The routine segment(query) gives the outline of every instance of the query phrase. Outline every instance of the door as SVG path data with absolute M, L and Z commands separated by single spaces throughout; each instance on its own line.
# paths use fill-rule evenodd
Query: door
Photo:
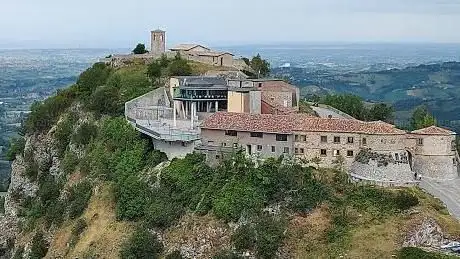
M 247 153 L 248 155 L 252 155 L 252 146 L 251 145 L 247 145 Z

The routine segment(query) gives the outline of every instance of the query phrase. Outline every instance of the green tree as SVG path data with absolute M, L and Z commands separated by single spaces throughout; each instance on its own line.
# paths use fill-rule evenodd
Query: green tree
M 147 71 L 147 75 L 152 81 L 152 83 L 157 83 L 161 77 L 162 75 L 162 66 L 160 62 L 156 61 L 155 61 L 148 65 Z
M 107 80 L 111 74 L 112 69 L 103 63 L 96 63 L 90 68 L 83 72 L 79 77 L 77 81 L 77 90 L 78 94 L 84 97 L 88 96 L 100 86 L 105 85 Z
M 180 58 L 180 55 L 178 59 L 177 57 L 169 64 L 168 69 L 168 75 L 171 76 L 187 76 L 192 75 L 192 69 L 187 60 Z
M 361 97 L 355 95 L 349 94 L 344 94 L 342 95 L 339 94 L 335 95 L 327 95 L 321 99 L 321 103 L 329 105 L 346 113 L 351 116 L 357 119 L 364 120 L 367 118 L 367 112 L 364 106 L 364 103 Z
M 145 45 L 141 43 L 138 43 L 137 45 L 132 51 L 133 54 L 144 54 L 149 52 L 146 49 Z
M 270 63 L 267 61 L 261 58 L 260 54 L 258 54 L 252 58 L 250 62 L 250 66 L 255 72 L 258 77 L 258 78 L 265 77 L 270 75 Z
M 131 238 L 123 245 L 121 252 L 121 259 L 138 259 L 145 258 L 154 259 L 159 258 L 163 250 L 163 246 L 154 234 L 150 233 L 147 229 L 140 227 L 133 233 Z
M 436 125 L 436 120 L 433 115 L 430 114 L 425 106 L 418 106 L 414 111 L 411 118 L 411 127 L 413 130 L 420 129 L 431 126 Z
M 32 243 L 31 250 L 29 256 L 32 259 L 40 259 L 44 257 L 47 253 L 49 245 L 45 240 L 43 234 L 44 233 L 40 231 L 38 232 L 37 232 L 33 238 Z
M 389 123 L 393 123 L 394 117 L 394 109 L 391 105 L 383 104 L 385 103 L 380 103 L 372 106 L 369 111 L 369 116 L 366 120 L 375 121 L 379 121 L 377 120 L 384 121 Z

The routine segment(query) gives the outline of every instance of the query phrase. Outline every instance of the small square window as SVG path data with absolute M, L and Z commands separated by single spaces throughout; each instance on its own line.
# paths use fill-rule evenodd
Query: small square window
M 288 154 L 289 154 L 289 147 L 284 147 L 284 149 L 283 153 Z
M 233 148 L 236 148 L 234 149 L 238 148 L 238 143 L 234 143 L 233 146 Z
M 297 142 L 306 142 L 306 135 L 296 135 L 295 140 Z
M 327 136 L 321 136 L 321 143 L 327 143 Z
M 304 148 L 300 148 L 300 153 L 303 154 L 304 154 Z
M 295 148 L 295 154 L 298 154 L 299 153 L 299 149 L 297 148 Z
M 220 156 L 218 155 L 216 155 L 216 159 L 220 159 Z
M 282 134 L 276 134 L 276 141 L 283 141 L 283 142 L 287 141 L 288 135 Z
M 333 153 L 334 156 L 340 156 L 340 150 L 334 150 Z
M 354 143 L 354 138 L 352 137 L 348 137 L 347 140 L 348 143 L 350 144 Z
M 226 147 L 227 145 L 228 144 L 224 142 L 222 143 L 221 143 L 223 147 Z
M 257 151 L 262 151 L 262 145 L 257 145 Z
M 300 135 L 295 135 L 295 142 L 301 141 L 300 140 Z
M 214 143 L 214 141 L 208 141 L 208 145 L 213 145 Z
M 230 136 L 237 136 L 237 131 L 231 130 L 226 130 L 225 133 L 225 135 Z
M 263 138 L 263 133 L 261 132 L 251 132 L 250 135 L 251 137 L 258 138 Z
M 353 157 L 354 156 L 354 152 L 352 150 L 348 150 L 347 153 L 347 157 Z
M 364 138 L 362 139 L 362 143 L 364 146 L 367 145 L 367 140 L 368 139 Z
M 399 154 L 397 153 L 395 153 L 395 160 L 398 161 L 400 160 Z
M 340 144 L 340 137 L 336 136 L 334 138 L 334 143 L 336 144 Z
M 275 146 L 271 146 L 271 150 L 274 154 L 276 151 L 276 147 Z
M 417 145 L 422 146 L 423 146 L 423 138 L 418 138 L 417 141 Z
M 321 149 L 321 156 L 327 156 L 327 150 L 325 149 Z

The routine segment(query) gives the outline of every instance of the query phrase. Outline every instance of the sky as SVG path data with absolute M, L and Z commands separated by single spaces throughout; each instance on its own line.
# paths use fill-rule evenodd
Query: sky
M 264 44 L 298 42 L 425 42 L 460 43 L 460 0 L 164 0 L 0 0 L 0 48 L 128 48 L 139 42 L 149 43 L 149 31 L 160 28 L 167 31 L 167 41 L 168 47 L 177 43 L 201 43 L 213 46 L 222 45 Z

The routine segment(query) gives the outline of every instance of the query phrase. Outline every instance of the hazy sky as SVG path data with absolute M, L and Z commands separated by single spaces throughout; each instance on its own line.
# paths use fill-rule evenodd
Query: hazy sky
M 254 43 L 301 42 L 359 42 L 363 41 L 380 42 L 460 42 L 460 0 L 220 0 L 38 0 L 0 0 L 0 47 L 130 47 L 137 42 L 149 43 L 149 30 L 160 28 L 166 30 L 169 45 L 181 42 L 199 42 L 212 45 L 221 45 Z

